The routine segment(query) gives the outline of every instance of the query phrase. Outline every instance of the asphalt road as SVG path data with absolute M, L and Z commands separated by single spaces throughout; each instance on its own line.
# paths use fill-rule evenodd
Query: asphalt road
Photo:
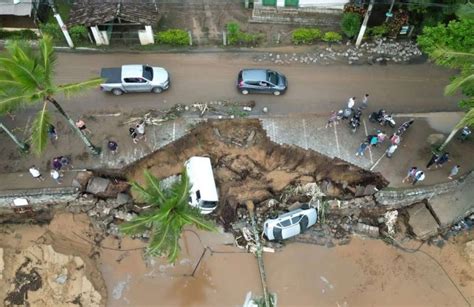
M 443 92 L 444 87 L 455 72 L 438 67 L 429 63 L 404 65 L 367 66 L 296 64 L 281 66 L 254 62 L 252 53 L 201 53 L 179 54 L 88 54 L 58 53 L 57 78 L 58 83 L 75 82 L 98 76 L 102 67 L 112 67 L 124 64 L 144 63 L 164 67 L 169 70 L 172 80 L 171 89 L 159 95 L 150 93 L 128 94 L 118 97 L 94 89 L 78 97 L 71 98 L 71 103 L 63 105 L 69 112 L 83 113 L 128 111 L 155 108 L 167 108 L 176 103 L 188 104 L 219 100 L 246 101 L 254 99 L 259 107 L 268 106 L 273 114 L 311 113 L 324 114 L 344 106 L 349 96 L 361 97 L 367 91 L 370 95 L 369 105 L 372 110 L 382 107 L 392 112 L 401 113 L 457 110 L 456 103 L 460 97 L 444 97 Z M 237 92 L 235 85 L 236 76 L 239 70 L 248 67 L 268 67 L 279 71 L 287 75 L 289 82 L 289 89 L 286 94 L 279 97 L 259 94 L 245 96 Z

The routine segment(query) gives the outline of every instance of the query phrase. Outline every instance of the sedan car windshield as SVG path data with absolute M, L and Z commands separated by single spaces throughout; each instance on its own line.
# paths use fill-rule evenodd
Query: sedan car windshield
M 148 80 L 153 80 L 153 71 L 152 67 L 148 66 L 144 65 L 146 66 L 143 66 L 143 77 Z
M 273 84 L 277 85 L 278 83 L 279 78 L 277 73 L 272 71 L 268 71 L 267 77 L 267 81 L 271 82 Z

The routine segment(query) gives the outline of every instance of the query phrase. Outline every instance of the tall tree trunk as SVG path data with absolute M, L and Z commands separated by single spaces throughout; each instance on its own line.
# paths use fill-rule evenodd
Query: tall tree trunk
M 247 201 L 246 206 L 249 213 L 250 218 L 252 227 L 252 231 L 254 235 L 257 249 L 256 252 L 257 261 L 259 269 L 262 287 L 263 288 L 264 304 L 265 307 L 271 307 L 270 299 L 270 295 L 268 291 L 268 288 L 266 280 L 266 274 L 264 268 L 263 257 L 262 252 L 263 254 L 263 247 L 262 247 L 256 225 L 254 213 L 254 205 L 252 201 Z
M 64 116 L 64 117 L 72 128 L 79 136 L 85 144 L 90 152 L 95 155 L 99 155 L 101 151 L 101 149 L 92 144 L 90 140 L 87 137 L 80 129 L 76 127 L 75 123 L 64 110 L 60 105 L 53 97 L 48 97 L 48 101 L 52 103 L 60 113 L 60 114 Z
M 459 128 L 455 127 L 451 132 L 447 138 L 444 142 L 439 148 L 440 151 L 444 150 L 444 149 L 447 145 L 452 139 L 456 134 L 458 132 Z
M 4 130 L 11 139 L 15 142 L 22 152 L 28 152 L 29 148 L 29 145 L 23 142 L 19 141 L 13 133 L 1 122 L 0 123 L 0 128 Z

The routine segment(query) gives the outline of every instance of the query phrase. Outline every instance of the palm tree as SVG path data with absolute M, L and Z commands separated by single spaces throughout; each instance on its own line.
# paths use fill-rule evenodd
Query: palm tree
M 169 263 L 174 263 L 178 257 L 180 252 L 179 240 L 186 225 L 193 225 L 200 229 L 211 231 L 215 230 L 214 223 L 206 219 L 202 216 L 197 208 L 193 207 L 188 204 L 190 185 L 188 177 L 185 171 L 182 171 L 180 180 L 175 182 L 169 189 L 164 190 L 161 186 L 160 181 L 147 170 L 144 173 L 146 185 L 142 186 L 136 182 L 132 182 L 132 189 L 138 193 L 138 198 L 145 203 L 150 205 L 149 210 L 130 221 L 121 225 L 122 232 L 127 235 L 135 235 L 140 234 L 146 231 L 151 231 L 150 240 L 147 249 L 147 254 L 151 256 L 167 255 Z
M 66 120 L 71 127 L 79 136 L 93 154 L 100 154 L 100 149 L 94 146 L 86 136 L 76 127 L 75 123 L 56 100 L 54 96 L 61 93 L 68 97 L 73 94 L 81 92 L 89 88 L 96 87 L 102 82 L 101 77 L 82 82 L 59 85 L 53 83 L 54 66 L 56 58 L 54 53 L 51 36 L 44 36 L 39 42 L 38 50 L 34 50 L 28 43 L 20 41 L 11 41 L 7 43 L 6 52 L 0 56 L 0 113 L 13 110 L 33 104 L 40 104 L 41 108 L 38 112 L 33 123 L 32 138 L 32 143 L 34 151 L 39 154 L 43 151 L 47 143 L 47 129 L 52 119 L 47 108 L 51 103 Z
M 23 152 L 28 152 L 29 148 L 29 145 L 23 142 L 18 140 L 14 134 L 0 121 L 0 128 L 6 132 L 7 134 L 15 143 L 20 149 Z
M 438 64 L 445 65 L 454 68 L 462 68 L 461 74 L 456 77 L 446 86 L 444 91 L 445 95 L 452 95 L 464 87 L 474 87 L 474 52 L 456 52 L 440 47 L 433 52 L 433 56 Z M 465 115 L 455 126 L 445 141 L 439 148 L 441 152 L 456 134 L 458 130 L 465 126 L 474 126 L 474 97 L 470 96 L 466 101 L 462 102 L 468 109 Z

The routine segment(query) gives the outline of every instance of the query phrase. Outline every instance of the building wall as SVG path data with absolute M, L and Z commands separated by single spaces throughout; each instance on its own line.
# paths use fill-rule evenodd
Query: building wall
M 350 1 L 346 0 L 299 0 L 299 7 L 319 7 L 323 9 L 327 8 L 328 9 L 343 9 L 344 5 Z

